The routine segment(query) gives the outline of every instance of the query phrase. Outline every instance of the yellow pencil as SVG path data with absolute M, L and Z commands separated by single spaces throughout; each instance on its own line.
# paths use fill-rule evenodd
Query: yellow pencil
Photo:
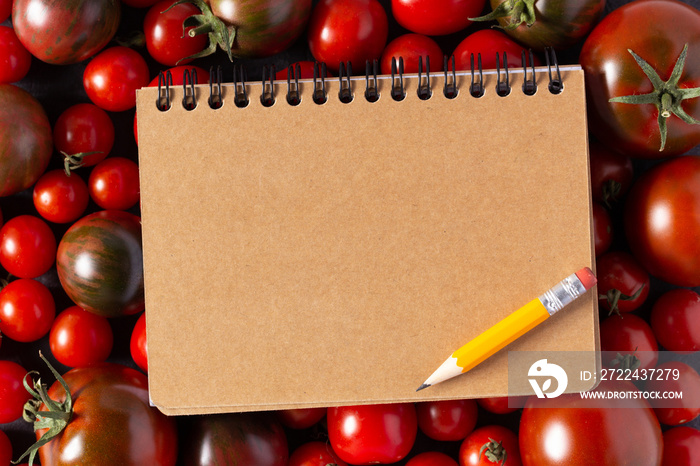
M 468 371 L 557 312 L 580 296 L 596 284 L 597 280 L 590 268 L 585 267 L 566 278 L 545 293 L 506 317 L 453 353 L 417 390 L 421 390 L 464 373 Z

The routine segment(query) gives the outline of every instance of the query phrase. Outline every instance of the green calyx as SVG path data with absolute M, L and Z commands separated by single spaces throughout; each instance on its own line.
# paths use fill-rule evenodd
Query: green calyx
M 506 0 L 488 14 L 480 17 L 472 18 L 468 18 L 472 21 L 489 21 L 510 17 L 509 23 L 502 29 L 511 30 L 516 28 L 525 23 L 529 28 L 535 23 L 536 19 L 535 9 L 534 5 L 537 0 Z M 493 26 L 497 28 L 502 26 Z
M 631 296 L 623 294 L 620 290 L 616 289 L 611 289 L 605 294 L 600 294 L 599 299 L 603 300 L 607 300 L 609 308 L 609 316 L 614 313 L 620 315 L 618 304 L 620 300 L 625 301 L 632 301 L 637 299 L 641 294 L 646 285 L 644 282 Z
M 507 453 L 505 449 L 502 445 L 502 441 L 498 442 L 493 439 L 489 437 L 489 442 L 483 445 L 480 450 L 479 455 L 479 460 L 481 460 L 482 453 L 488 460 L 493 463 L 499 463 L 502 465 L 506 463 L 507 457 Z
M 619 351 L 611 362 L 612 366 L 623 371 L 628 371 L 632 372 L 640 367 L 641 363 L 638 357 L 634 354 L 638 350 L 635 347 L 634 353 L 622 355 Z
M 676 62 L 672 73 L 667 81 L 662 81 L 658 74 L 651 65 L 629 48 L 628 50 L 654 87 L 653 91 L 647 94 L 621 96 L 609 99 L 609 102 L 614 102 L 630 104 L 654 104 L 658 110 L 658 123 L 661 140 L 660 152 L 664 150 L 667 136 L 667 119 L 674 115 L 689 124 L 700 124 L 700 121 L 689 116 L 681 107 L 681 102 L 686 99 L 700 97 L 700 88 L 679 88 L 678 86 L 683 70 L 687 54 L 688 44 L 685 45 Z
M 103 152 L 97 151 L 83 152 L 75 154 L 67 154 L 66 152 L 60 151 L 64 158 L 64 170 L 67 176 L 71 176 L 71 171 L 81 167 L 84 165 L 83 158 L 87 156 Z
M 183 38 L 186 34 L 192 37 L 203 34 L 207 34 L 209 41 L 208 47 L 201 51 L 179 61 L 194 59 L 210 55 L 216 52 L 218 46 L 227 53 L 229 60 L 233 61 L 232 49 L 236 33 L 234 26 L 228 26 L 212 12 L 211 7 L 202 0 L 179 0 L 161 13 L 164 13 L 179 4 L 188 3 L 195 5 L 201 12 L 201 14 L 191 16 L 185 19 L 183 23 Z M 187 28 L 192 28 L 188 32 Z
M 32 423 L 35 432 L 41 429 L 49 429 L 17 460 L 13 464 L 21 462 L 25 457 L 29 456 L 28 462 L 31 466 L 39 449 L 61 433 L 71 420 L 73 409 L 73 400 L 66 382 L 41 353 L 40 357 L 44 361 L 63 388 L 66 394 L 65 402 L 57 402 L 49 397 L 47 386 L 41 383 L 41 379 L 32 380 L 33 386 L 31 388 L 26 377 L 39 372 L 32 371 L 25 376 L 23 383 L 26 390 L 34 397 L 25 403 L 23 417 L 25 421 Z M 48 411 L 41 411 L 42 404 L 46 407 Z

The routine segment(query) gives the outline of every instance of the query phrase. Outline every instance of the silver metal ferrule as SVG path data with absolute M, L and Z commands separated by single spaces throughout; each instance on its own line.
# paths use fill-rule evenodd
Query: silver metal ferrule
M 586 291 L 585 287 L 575 273 L 574 273 L 556 285 L 539 297 L 539 299 L 551 316 L 569 304 Z

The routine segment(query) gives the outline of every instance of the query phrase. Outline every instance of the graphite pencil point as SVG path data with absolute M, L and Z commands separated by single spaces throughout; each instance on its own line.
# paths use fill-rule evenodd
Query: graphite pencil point
M 431 386 L 432 385 L 428 384 L 425 383 L 421 385 L 416 391 L 418 391 L 422 390 Z

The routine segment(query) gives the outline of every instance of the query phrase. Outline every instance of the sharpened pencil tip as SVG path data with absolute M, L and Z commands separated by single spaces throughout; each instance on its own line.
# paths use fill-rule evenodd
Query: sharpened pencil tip
M 415 391 L 418 391 L 422 390 L 431 386 L 432 385 L 424 383 Z

